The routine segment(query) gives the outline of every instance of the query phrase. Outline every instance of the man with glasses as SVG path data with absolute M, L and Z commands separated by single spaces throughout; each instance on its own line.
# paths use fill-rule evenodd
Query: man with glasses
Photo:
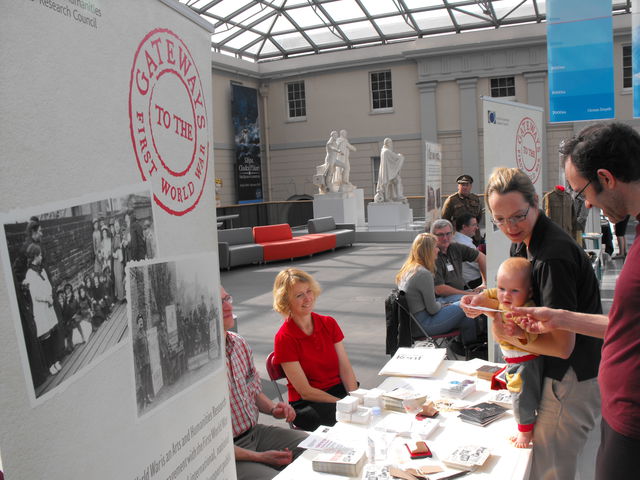
M 596 464 L 596 480 L 624 478 L 637 469 L 637 460 L 640 448 L 640 260 L 640 223 L 636 228 L 636 237 L 617 280 L 609 316 L 580 313 L 574 309 L 526 308 L 517 309 L 517 314 L 525 314 L 529 316 L 531 330 L 539 333 L 566 331 L 604 339 L 599 374 L 599 383 L 602 403 L 601 441 Z M 616 223 L 629 214 L 640 220 L 640 135 L 630 126 L 615 122 L 596 124 L 585 128 L 574 138 L 561 144 L 560 150 L 567 180 L 588 209 L 593 206 L 601 208 L 611 222 Z
M 220 292 L 222 302 L 223 324 L 226 339 L 225 350 L 231 415 L 237 478 L 241 480 L 270 479 L 276 476 L 282 468 L 291 463 L 303 451 L 296 446 L 308 436 L 306 432 L 274 426 L 268 426 L 256 423 L 260 412 L 291 423 L 296 415 L 294 409 L 287 403 L 282 402 L 274 403 L 262 392 L 261 381 L 253 361 L 252 351 L 244 338 L 230 331 L 235 321 L 232 304 L 233 300 L 221 285 Z
M 442 208 L 442 218 L 448 220 L 453 224 L 457 224 L 457 219 L 463 214 L 468 213 L 474 216 L 479 223 L 481 221 L 483 212 L 482 203 L 479 197 L 471 192 L 473 183 L 473 179 L 470 175 L 464 174 L 456 178 L 457 186 L 457 192 L 446 199 Z M 477 245 L 481 242 L 481 237 L 479 229 L 474 233 L 474 244 Z
M 453 237 L 453 241 L 466 246 L 475 250 L 473 239 L 478 230 L 478 222 L 475 216 L 468 213 L 463 213 L 456 221 L 456 232 Z M 482 277 L 478 263 L 465 261 L 462 266 L 463 279 L 467 289 L 474 289 L 480 286 L 483 282 Z
M 463 276 L 463 262 L 476 262 L 481 273 L 482 283 L 474 290 L 478 292 L 486 288 L 486 258 L 484 254 L 473 248 L 457 243 L 452 243 L 453 229 L 452 223 L 445 219 L 438 219 L 431 226 L 431 231 L 437 238 L 438 255 L 436 259 L 436 273 L 434 278 L 435 292 L 439 301 L 446 303 L 458 301 L 463 296 L 469 293 L 465 288 L 465 282 Z

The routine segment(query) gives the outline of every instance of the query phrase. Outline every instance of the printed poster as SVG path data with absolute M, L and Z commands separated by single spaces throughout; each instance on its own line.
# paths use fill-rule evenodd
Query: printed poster
M 5 476 L 10 479 L 149 480 L 211 478 L 236 478 L 228 400 L 220 334 L 221 330 L 214 179 L 210 31 L 199 17 L 178 2 L 154 0 L 72 0 L 40 1 L 20 0 L 4 3 L 0 23 L 0 84 L 2 165 L 0 259 L 0 365 L 0 449 Z M 176 276 L 130 277 L 131 272 L 162 270 L 161 265 Z M 176 322 L 166 319 L 166 305 L 176 304 Z M 196 281 L 190 270 L 183 266 L 194 262 L 200 265 Z M 193 317 L 190 311 L 204 300 L 205 310 Z M 197 285 L 198 299 L 184 292 Z M 156 292 L 173 292 L 163 301 Z
M 482 102 L 484 141 L 484 177 L 487 181 L 495 168 L 500 167 L 518 168 L 529 176 L 540 199 L 542 198 L 544 170 L 545 147 L 543 141 L 544 125 L 542 108 L 483 96 Z M 484 219 L 485 224 L 487 251 L 487 283 L 489 288 L 495 287 L 495 279 L 499 265 L 509 256 L 510 243 L 506 236 L 491 222 L 491 215 L 488 209 Z M 494 362 L 495 354 L 499 355 L 499 348 L 494 343 L 494 350 L 489 349 L 489 360 Z
M 442 149 L 440 144 L 435 143 L 425 142 L 425 150 L 426 154 L 425 169 L 425 227 L 428 228 L 434 220 L 440 218 L 442 204 L 441 197 L 441 182 L 442 176 L 441 172 L 442 166 Z
M 236 168 L 236 181 L 237 203 L 250 203 L 263 201 L 262 177 L 260 143 L 260 134 L 258 100 L 258 93 L 256 89 L 232 84 L 232 119 L 235 144 Z
M 549 0 L 546 5 L 547 11 L 547 46 L 549 81 L 550 122 L 558 122 L 607 119 L 615 118 L 612 10 L 610 1 L 594 0 Z

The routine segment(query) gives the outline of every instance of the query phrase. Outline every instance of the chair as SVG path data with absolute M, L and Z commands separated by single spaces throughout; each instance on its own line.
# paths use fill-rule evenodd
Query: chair
M 460 333 L 459 328 L 442 334 L 434 335 L 429 335 L 411 312 L 410 312 L 404 291 L 400 290 L 394 289 L 389 298 L 395 305 L 397 309 L 397 314 L 398 330 L 405 328 L 402 324 L 407 323 L 411 339 L 410 344 L 406 344 L 406 341 L 399 340 L 397 347 L 410 346 L 415 342 L 419 341 L 438 348 L 447 348 L 450 342 L 459 337 Z M 465 360 L 469 359 L 469 350 L 465 347 Z
M 274 352 L 272 352 L 267 356 L 266 363 L 266 370 L 269 377 L 274 387 L 281 402 L 286 403 L 284 399 L 280 390 L 280 385 L 277 381 L 281 379 L 286 378 L 286 376 L 280 364 L 275 364 L 273 360 Z M 291 429 L 297 429 L 292 422 L 288 422 Z
M 273 363 L 274 352 L 272 352 L 267 356 L 266 363 L 266 367 L 267 373 L 278 395 L 280 401 L 284 403 L 284 399 L 280 390 L 280 384 L 276 381 L 287 377 L 286 376 L 281 366 L 281 365 Z

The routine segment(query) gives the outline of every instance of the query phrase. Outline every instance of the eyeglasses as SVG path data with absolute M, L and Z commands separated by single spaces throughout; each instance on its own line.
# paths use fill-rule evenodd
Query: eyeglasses
M 500 219 L 492 218 L 491 220 L 494 225 L 499 226 L 503 226 L 506 224 L 515 225 L 525 220 L 527 216 L 531 206 L 529 205 L 524 213 L 519 215 L 515 215 L 511 217 L 504 219 Z
M 592 180 L 590 180 L 584 187 L 577 192 L 576 192 L 572 190 L 571 191 L 570 193 L 573 199 L 573 200 L 584 201 L 585 201 L 585 199 L 583 193 L 592 182 Z
M 221 301 L 222 303 L 226 303 L 231 304 L 233 303 L 233 297 L 230 295 L 226 295 L 228 296 L 223 297 Z
M 452 232 L 450 231 L 448 232 L 436 233 L 435 236 L 439 238 L 442 238 L 447 237 L 452 235 Z

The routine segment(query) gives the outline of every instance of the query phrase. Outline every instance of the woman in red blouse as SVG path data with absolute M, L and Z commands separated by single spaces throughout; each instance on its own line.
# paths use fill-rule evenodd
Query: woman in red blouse
M 296 411 L 295 426 L 312 432 L 320 425 L 335 425 L 336 402 L 358 387 L 355 375 L 342 341 L 344 336 L 336 321 L 332 317 L 320 315 L 312 311 L 321 289 L 312 276 L 301 270 L 293 268 L 288 268 L 280 272 L 275 279 L 273 290 L 274 299 L 273 308 L 285 317 L 283 324 L 275 336 L 274 349 L 274 362 L 281 365 L 288 379 L 289 402 Z

